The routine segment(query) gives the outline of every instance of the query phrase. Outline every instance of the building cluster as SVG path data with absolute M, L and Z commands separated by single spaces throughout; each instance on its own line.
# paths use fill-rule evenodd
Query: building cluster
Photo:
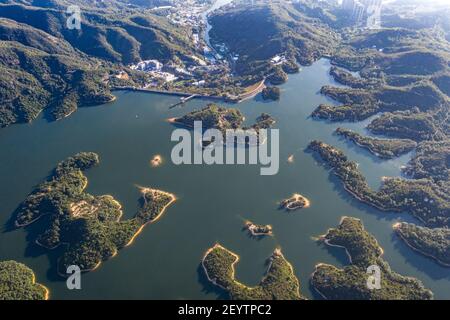
M 149 74 L 154 78 L 163 80 L 165 82 L 171 82 L 177 80 L 181 76 L 192 76 L 189 72 L 182 68 L 176 66 L 170 65 L 165 65 L 157 60 L 146 60 L 130 66 L 130 69 L 145 72 Z
M 355 24 L 361 25 L 366 24 L 367 27 L 374 27 L 379 26 L 380 22 L 380 16 L 382 5 L 382 0 L 343 0 L 342 5 L 343 9 L 350 13 L 351 18 Z
M 175 25 L 195 27 L 201 24 L 203 18 L 202 15 L 206 9 L 209 5 L 208 1 L 200 0 L 172 0 L 171 6 L 157 7 L 152 10 L 156 13 L 165 16 Z
M 284 64 L 287 60 L 285 56 L 283 55 L 278 55 L 274 56 L 271 60 L 271 63 L 275 66 L 276 66 Z
M 163 63 L 155 59 L 142 61 L 129 66 L 130 69 L 147 73 L 150 77 L 151 82 L 145 84 L 143 88 L 156 87 L 171 82 L 175 85 L 179 82 L 184 85 L 189 84 L 199 87 L 205 86 L 206 82 L 204 77 L 213 77 L 222 73 L 224 69 L 228 68 L 228 63 L 227 56 L 234 61 L 239 60 L 239 55 L 231 53 L 224 43 L 216 43 L 212 44 L 207 40 L 203 39 L 203 34 L 209 30 L 207 24 L 207 14 L 211 4 L 211 0 L 171 0 L 171 6 L 157 7 L 151 10 L 156 14 L 167 17 L 173 24 L 186 26 L 192 30 L 191 39 L 197 50 L 198 55 L 194 53 L 190 57 L 192 60 L 180 65 L 173 62 Z M 126 79 L 129 75 L 124 71 L 114 76 L 120 79 Z

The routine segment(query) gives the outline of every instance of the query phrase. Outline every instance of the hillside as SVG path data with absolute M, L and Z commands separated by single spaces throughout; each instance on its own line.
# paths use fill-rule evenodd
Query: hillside
M 295 9 L 292 4 L 282 1 L 273 1 L 268 4 L 261 1 L 255 1 L 255 4 L 240 3 L 232 7 L 227 7 L 214 14 L 210 19 L 213 27 L 212 34 L 215 41 L 225 43 L 232 53 L 240 55 L 236 68 L 242 73 L 253 71 L 256 66 L 262 65 L 276 55 L 284 54 L 291 59 L 297 59 L 301 64 L 308 65 L 325 55 L 330 55 L 339 37 L 329 27 L 317 20 Z
M 100 2 L 55 0 L 49 1 L 0 1 L 0 71 L 2 75 L 0 82 L 0 128 L 14 123 L 31 122 L 46 108 L 45 117 L 50 120 L 60 119 L 69 115 L 79 107 L 107 103 L 115 98 L 110 94 L 107 80 L 109 75 L 117 72 L 122 64 L 128 64 L 147 59 L 159 59 L 164 62 L 173 61 L 190 62 L 193 49 L 186 29 L 173 26 L 164 18 L 148 14 L 143 15 L 141 9 L 130 6 L 122 11 L 123 2 L 113 0 L 103 7 Z M 77 3 L 83 7 L 82 24 L 81 30 L 71 30 L 66 27 L 67 16 L 65 10 L 70 3 Z
M 187 30 L 180 27 L 175 28 L 163 18 L 149 14 L 141 15 L 139 9 L 118 13 L 93 9 L 82 10 L 82 30 L 71 30 L 66 27 L 67 14 L 57 1 L 55 7 L 41 7 L 20 5 L 16 4 L 0 5 L 0 17 L 8 18 L 35 28 L 59 39 L 64 39 L 75 48 L 92 56 L 114 62 L 118 62 L 126 64 L 148 59 L 159 59 L 166 61 L 173 59 L 177 56 L 187 58 L 193 49 L 188 37 Z M 20 41 L 20 39 L 10 37 L 10 40 Z M 22 32 L 30 31 L 28 28 Z
M 48 108 L 50 119 L 59 119 L 72 113 L 79 106 L 105 103 L 114 99 L 108 89 L 102 81 L 102 78 L 105 74 L 106 70 L 96 63 L 86 58 L 79 60 L 76 55 L 72 57 L 58 54 L 49 54 L 40 50 L 25 46 L 16 42 L 0 41 L 0 71 L 2 75 L 0 82 L 0 96 L 2 103 L 0 109 L 0 127 L 19 122 L 29 122 L 36 118 L 40 112 Z

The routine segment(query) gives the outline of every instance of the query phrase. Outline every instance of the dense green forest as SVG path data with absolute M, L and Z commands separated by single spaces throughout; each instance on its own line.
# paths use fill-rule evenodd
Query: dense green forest
M 193 128 L 196 121 L 201 121 L 204 129 L 215 128 L 224 131 L 228 129 L 235 129 L 240 128 L 244 121 L 244 117 L 240 110 L 236 109 L 230 109 L 213 104 L 209 104 L 201 110 L 195 110 L 185 115 L 174 120 L 175 122 L 191 128 Z
M 212 103 L 200 110 L 195 110 L 181 117 L 173 119 L 173 122 L 193 129 L 195 121 L 201 121 L 203 130 L 212 129 L 210 128 L 218 129 L 225 134 L 226 130 L 239 129 L 246 130 L 253 129 L 257 132 L 261 129 L 270 129 L 275 123 L 275 119 L 268 114 L 264 113 L 259 116 L 256 120 L 256 123 L 245 128 L 243 125 L 245 117 L 239 109 L 222 107 Z
M 403 25 L 392 25 L 388 28 L 361 31 L 355 30 L 342 30 L 343 40 L 338 51 L 330 58 L 334 66 L 329 70 L 333 78 L 347 87 L 323 87 L 321 93 L 338 102 L 338 106 L 320 105 L 313 113 L 313 118 L 334 121 L 359 121 L 375 116 L 366 128 L 373 134 L 394 138 L 390 140 L 369 138 L 340 128 L 337 133 L 378 155 L 388 158 L 415 149 L 415 154 L 404 171 L 408 178 L 386 178 L 380 190 L 372 190 L 354 162 L 350 161 L 341 151 L 319 142 L 313 142 L 311 146 L 342 180 L 345 188 L 358 199 L 385 211 L 409 212 L 427 227 L 401 224 L 396 233 L 413 248 L 442 262 L 450 247 L 448 242 L 442 240 L 446 230 L 450 227 L 450 181 L 449 177 L 450 153 L 448 145 L 450 128 L 449 116 L 450 108 L 450 64 L 450 44 L 441 31 L 449 26 L 441 25 L 442 29 L 421 27 L 419 20 L 411 20 L 407 30 Z
M 339 177 L 343 184 L 346 190 L 358 199 L 383 211 L 408 212 L 428 225 L 434 227 L 450 227 L 450 184 L 446 181 L 437 181 L 430 179 L 418 179 L 410 180 L 399 178 L 386 178 L 383 184 L 379 190 L 374 190 L 370 188 L 365 178 L 360 171 L 357 164 L 346 157 L 342 151 L 338 149 L 319 141 L 314 141 L 309 145 L 309 149 L 315 152 L 326 165 L 331 168 L 333 173 Z
M 415 250 L 438 261 L 441 264 L 448 267 L 450 266 L 450 229 L 446 228 L 436 228 L 432 229 L 408 223 L 399 223 L 394 225 L 394 229 L 401 238 L 411 247 Z
M 421 282 L 413 278 L 405 277 L 398 274 L 391 270 L 389 265 L 382 257 L 383 252 L 381 248 L 374 237 L 365 230 L 361 221 L 355 218 L 343 217 L 338 227 L 333 229 L 329 229 L 326 235 L 322 236 L 321 241 L 330 246 L 342 247 L 346 250 L 350 260 L 350 265 L 346 266 L 342 269 L 326 264 L 318 264 L 312 276 L 311 281 L 312 285 L 324 298 L 334 300 L 428 300 L 433 298 L 433 293 L 429 290 L 424 288 Z M 368 276 L 367 269 L 372 266 L 379 266 L 381 273 L 380 285 L 379 289 L 369 289 L 367 282 Z
M 238 256 L 219 245 L 216 245 L 208 251 L 202 261 L 202 265 L 209 280 L 226 291 L 231 299 L 238 300 L 294 300 L 305 299 L 300 293 L 300 287 L 299 282 L 295 275 L 291 265 L 277 249 L 270 258 L 269 267 L 264 277 L 257 287 L 249 287 L 242 284 L 235 279 L 235 271 L 234 266 L 239 260 Z
M 346 139 L 353 142 L 359 146 L 368 150 L 375 155 L 381 158 L 388 159 L 398 157 L 413 150 L 417 147 L 417 143 L 415 141 L 408 139 L 380 139 L 362 136 L 362 135 L 350 130 L 342 128 L 338 128 L 335 132 Z
M 35 276 L 32 270 L 23 264 L 13 261 L 0 261 L 0 300 L 47 300 L 49 296 L 48 290 L 42 285 L 35 282 Z
M 39 226 L 41 232 L 37 239 L 30 239 L 40 245 L 51 250 L 63 244 L 64 250 L 58 261 L 58 270 L 60 274 L 65 274 L 66 266 L 77 265 L 84 271 L 94 270 L 103 261 L 117 254 L 118 250 L 130 244 L 145 225 L 157 219 L 169 205 L 175 201 L 175 197 L 171 194 L 159 190 L 148 188 L 141 188 L 140 208 L 134 218 L 126 220 L 121 219 L 123 214 L 121 205 L 111 196 L 93 196 L 84 191 L 88 182 L 83 172 L 99 164 L 98 154 L 93 153 L 80 153 L 59 163 L 47 181 L 39 185 L 17 209 L 16 227 L 24 227 L 40 219 L 43 215 L 47 215 L 48 219 L 41 219 Z

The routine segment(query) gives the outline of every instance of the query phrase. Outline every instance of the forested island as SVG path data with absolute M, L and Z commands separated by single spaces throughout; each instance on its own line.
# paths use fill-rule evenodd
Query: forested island
M 423 226 L 401 223 L 395 226 L 395 232 L 412 248 L 444 265 L 448 265 L 450 214 L 450 150 L 449 146 L 450 76 L 450 31 L 447 11 L 421 16 L 410 10 L 386 6 L 382 27 L 371 29 L 356 27 L 336 2 L 298 1 L 234 1 L 232 5 L 213 12 L 210 17 L 213 62 L 207 61 L 201 36 L 203 26 L 184 24 L 171 20 L 169 15 L 157 14 L 141 1 L 126 4 L 120 0 L 79 2 L 83 13 L 83 31 L 66 29 L 68 1 L 7 0 L 0 5 L 0 127 L 34 121 L 42 112 L 50 121 L 68 117 L 80 107 L 106 103 L 114 100 L 111 89 L 124 89 L 201 94 L 238 102 L 240 97 L 251 97 L 268 83 L 262 94 L 263 99 L 280 99 L 280 89 L 274 86 L 286 82 L 289 73 L 299 72 L 299 65 L 309 65 L 321 58 L 328 58 L 332 65 L 329 75 L 342 86 L 324 86 L 319 92 L 338 104 L 321 104 L 312 114 L 313 118 L 335 122 L 369 120 L 367 130 L 383 139 L 365 137 L 345 129 L 338 130 L 341 135 L 382 158 L 392 158 L 417 149 L 404 171 L 408 178 L 385 178 L 380 190 L 372 190 L 356 164 L 337 148 L 315 140 L 308 146 L 339 178 L 348 192 L 359 200 L 383 211 L 407 212 L 419 220 Z M 84 192 L 88 181 L 83 172 L 99 163 L 98 155 L 81 153 L 60 163 L 45 183 L 39 184 L 17 210 L 16 227 L 25 227 L 38 220 L 44 224 L 42 232 L 33 241 L 49 250 L 66 245 L 57 265 L 60 272 L 69 264 L 79 264 L 86 271 L 94 269 L 104 260 L 116 254 L 119 249 L 131 243 L 146 223 L 155 221 L 176 198 L 172 194 L 149 188 L 141 188 L 140 208 L 134 219 L 122 220 L 122 207 L 112 196 L 94 196 Z M 327 298 L 336 295 L 352 298 L 351 291 L 361 298 L 429 298 L 425 291 L 407 281 L 406 292 L 396 286 L 403 281 L 393 275 L 392 292 L 366 293 L 362 288 L 328 287 L 330 283 L 346 284 L 352 276 L 331 266 L 318 265 L 315 275 Z M 173 121 L 190 128 L 195 120 L 204 121 L 204 128 L 243 129 L 244 117 L 239 110 L 210 105 Z M 286 297 L 264 281 L 253 291 L 241 289 L 232 277 L 223 277 L 231 296 L 269 297 L 274 289 L 278 297 Z M 137 66 L 150 61 L 177 75 L 176 79 L 155 77 L 147 70 L 138 70 Z M 374 242 L 357 223 L 342 222 L 351 225 L 373 252 L 370 259 L 379 261 L 381 255 Z M 238 257 L 220 247 L 211 251 L 220 259 L 230 262 L 223 273 L 230 272 Z M 282 207 L 291 210 L 307 207 L 309 203 L 306 198 L 294 196 L 282 202 Z M 270 128 L 276 122 L 269 114 L 262 114 L 252 129 Z M 288 262 L 278 256 L 274 269 Z M 278 268 L 292 281 L 288 268 Z M 349 270 L 362 277 L 363 268 Z M 341 234 L 336 243 L 347 242 Z M 287 289 L 285 295 L 300 297 Z M 352 262 L 359 256 L 354 252 Z M 162 163 L 156 158 L 154 164 Z
M 336 134 L 345 138 L 353 142 L 357 145 L 363 148 L 369 150 L 373 154 L 378 157 L 385 159 L 391 159 L 413 151 L 417 147 L 417 143 L 415 141 L 407 139 L 380 139 L 362 136 L 362 135 L 350 130 L 342 128 L 338 128 L 335 132 Z
M 282 1 L 269 3 L 257 0 L 250 3 L 243 1 L 236 1 L 234 5 L 215 12 L 210 19 L 212 26 L 211 35 L 215 42 L 226 44 L 230 52 L 236 54 L 240 57 L 235 63 L 236 71 L 242 75 L 247 75 L 255 79 L 261 79 L 266 76 L 271 84 L 279 84 L 285 82 L 287 78 L 286 73 L 293 73 L 299 71 L 298 63 L 305 65 L 309 65 L 321 57 L 332 53 L 339 42 L 339 35 L 326 23 L 313 16 L 310 5 L 304 2 L 292 3 Z M 283 63 L 272 63 L 271 58 L 282 54 L 285 58 Z
M 234 266 L 239 260 L 239 256 L 217 244 L 206 252 L 202 260 L 202 267 L 209 281 L 227 292 L 230 298 L 234 300 L 301 300 L 306 299 L 301 295 L 299 282 L 295 275 L 291 264 L 287 261 L 279 250 L 275 250 L 269 260 L 269 266 L 266 274 L 257 287 L 249 287 L 239 282 L 235 278 L 235 271 Z
M 355 218 L 343 217 L 338 227 L 330 230 L 319 239 L 327 245 L 345 249 L 349 258 L 350 265 L 346 266 L 342 269 L 326 264 L 318 264 L 311 278 L 312 287 L 325 299 L 338 300 L 428 300 L 433 298 L 432 292 L 424 288 L 421 282 L 413 278 L 401 276 L 390 269 L 389 265 L 382 257 L 383 251 L 374 237 L 365 230 L 361 221 Z M 378 289 L 374 288 L 370 289 L 367 284 L 369 275 L 367 271 L 370 266 L 376 266 L 380 268 L 381 283 Z
M 123 214 L 121 205 L 111 196 L 94 196 L 84 191 L 88 182 L 83 172 L 99 164 L 99 158 L 97 154 L 84 152 L 69 158 L 59 163 L 47 181 L 38 185 L 17 210 L 16 227 L 24 227 L 30 225 L 45 215 L 49 216 L 37 239 L 33 239 L 37 244 L 50 250 L 54 249 L 64 244 L 62 253 L 58 261 L 57 270 L 63 276 L 67 267 L 71 265 L 77 265 L 84 271 L 90 271 L 97 268 L 103 261 L 117 254 L 118 250 L 131 244 L 147 223 L 156 221 L 175 200 L 175 196 L 166 192 L 150 188 L 141 188 L 140 208 L 134 218 L 125 220 L 121 219 Z
M 250 234 L 250 235 L 254 237 L 269 236 L 273 235 L 273 227 L 270 225 L 262 225 L 256 224 L 250 221 L 246 221 L 245 224 L 245 228 Z
M 260 129 L 270 129 L 276 122 L 274 118 L 267 113 L 263 113 L 256 119 L 256 123 L 250 126 L 242 126 L 245 119 L 240 110 L 232 108 L 227 108 L 221 107 L 215 104 L 209 104 L 201 110 L 195 110 L 179 118 L 169 119 L 171 123 L 189 128 L 194 128 L 194 123 L 201 121 L 203 131 L 210 129 L 217 129 L 221 131 L 225 142 L 226 142 L 226 138 L 227 130 L 236 130 L 239 135 L 240 131 L 243 135 L 246 130 L 248 134 L 256 136 L 256 143 L 260 144 L 266 142 L 260 139 Z M 247 137 L 243 137 L 246 139 L 245 144 L 251 144 Z
M 240 110 L 232 108 L 227 108 L 221 107 L 215 104 L 211 103 L 206 106 L 200 110 L 195 110 L 181 117 L 173 119 L 170 119 L 172 123 L 179 124 L 186 127 L 190 128 L 194 128 L 194 122 L 201 121 L 204 130 L 213 128 L 218 129 L 224 132 L 228 129 L 237 129 L 241 127 L 245 119 L 243 115 Z
M 0 261 L 0 300 L 48 300 L 50 295 L 49 290 L 44 286 L 36 282 L 34 272 L 29 268 L 23 264 L 15 261 Z

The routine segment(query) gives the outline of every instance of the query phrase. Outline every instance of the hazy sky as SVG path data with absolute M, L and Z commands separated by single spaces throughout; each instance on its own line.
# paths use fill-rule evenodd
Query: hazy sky
M 404 2 L 408 2 L 424 4 L 431 5 L 431 4 L 436 5 L 436 4 L 439 5 L 450 4 L 450 0 L 413 0 L 407 1 L 409 0 L 403 0 Z M 396 0 L 383 0 L 384 3 L 388 3 L 398 1 Z

